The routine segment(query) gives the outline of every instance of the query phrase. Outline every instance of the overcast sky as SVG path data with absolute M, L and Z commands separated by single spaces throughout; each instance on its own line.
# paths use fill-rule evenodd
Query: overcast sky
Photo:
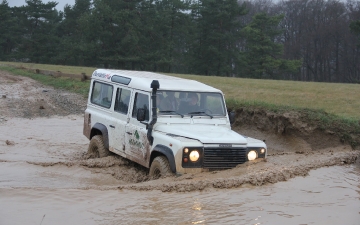
M 68 4 L 72 6 L 75 4 L 75 0 L 42 0 L 43 3 L 48 3 L 46 2 L 53 1 L 58 2 L 58 5 L 56 7 L 57 10 L 59 10 L 63 11 L 65 5 Z M 21 6 L 26 5 L 25 0 L 7 0 L 8 3 L 10 7 L 19 6 Z M 0 0 L 1 3 L 3 1 L 1 0 Z

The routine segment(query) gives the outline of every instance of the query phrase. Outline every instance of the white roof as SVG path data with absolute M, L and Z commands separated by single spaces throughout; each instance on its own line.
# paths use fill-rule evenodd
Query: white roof
M 161 74 L 152 72 L 140 71 L 119 70 L 97 69 L 92 73 L 92 79 L 103 80 L 101 81 L 111 82 L 112 76 L 117 75 L 123 77 L 129 78 L 131 79 L 130 83 L 126 86 L 136 89 L 147 91 L 152 91 L 151 87 L 150 87 L 153 80 L 158 80 L 160 85 L 159 91 L 160 90 L 188 91 L 209 92 L 217 92 L 222 93 L 221 90 L 212 87 L 197 81 L 180 78 Z

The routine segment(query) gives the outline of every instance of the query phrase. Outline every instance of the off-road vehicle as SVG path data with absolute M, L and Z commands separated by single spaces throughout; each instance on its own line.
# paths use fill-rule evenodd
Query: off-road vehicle
M 235 114 L 227 111 L 222 91 L 196 81 L 149 72 L 98 69 L 92 74 L 87 106 L 84 117 L 84 126 L 83 133 L 90 141 L 88 153 L 94 157 L 106 157 L 112 152 L 137 163 L 149 169 L 149 175 L 155 178 L 172 174 L 194 173 L 212 169 L 221 169 L 232 168 L 242 163 L 259 158 L 267 158 L 267 145 L 262 141 L 241 135 L 231 130 L 231 125 L 235 118 Z

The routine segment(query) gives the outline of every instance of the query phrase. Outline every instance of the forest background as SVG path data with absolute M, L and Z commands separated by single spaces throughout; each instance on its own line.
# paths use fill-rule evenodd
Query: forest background
M 76 0 L 74 5 L 66 5 L 63 11 L 55 10 L 56 2 L 44 3 L 40 0 L 26 0 L 26 5 L 19 7 L 9 7 L 7 0 L 2 0 L 0 7 L 0 61 L 30 62 L 48 64 L 98 67 L 133 70 L 144 70 L 157 72 L 208 75 L 249 78 L 329 82 L 360 83 L 360 1 L 349 0 L 345 1 L 331 0 L 286 0 L 281 1 L 261 0 L 246 1 L 228 0 Z

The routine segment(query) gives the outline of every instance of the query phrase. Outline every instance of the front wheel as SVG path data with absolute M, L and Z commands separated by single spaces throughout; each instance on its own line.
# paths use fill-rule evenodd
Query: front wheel
M 88 154 L 89 158 L 100 158 L 105 157 L 110 155 L 110 151 L 106 148 L 103 140 L 102 135 L 96 135 L 92 137 L 88 148 Z
M 173 175 L 172 174 L 168 160 L 165 156 L 157 156 L 153 161 L 150 167 L 149 175 L 151 178 L 152 179 L 157 179 L 161 177 L 165 177 L 171 175 Z

